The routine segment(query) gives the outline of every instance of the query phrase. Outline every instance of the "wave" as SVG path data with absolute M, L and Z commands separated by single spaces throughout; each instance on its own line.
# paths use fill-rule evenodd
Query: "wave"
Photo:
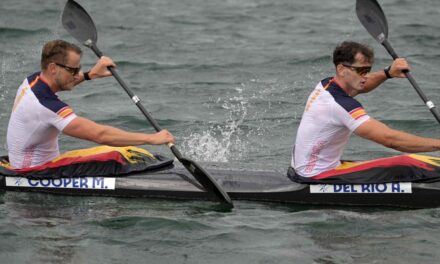
M 113 29 L 127 31 L 134 30 L 134 28 L 132 27 L 130 27 L 122 25 L 110 25 L 106 27 L 109 29 Z
M 245 63 L 247 64 L 241 62 L 237 63 L 215 64 L 189 64 L 185 63 L 181 64 L 168 64 L 153 62 L 142 62 L 122 61 L 118 61 L 117 64 L 120 67 L 131 67 L 141 69 L 145 71 L 156 71 L 179 70 L 208 71 L 215 70 L 222 70 L 226 69 L 228 70 L 236 68 L 240 69 L 248 67 L 257 67 L 262 66 L 266 68 L 270 65 L 284 63 L 288 65 L 308 65 L 325 62 L 331 62 L 331 56 L 326 55 L 317 57 L 305 58 L 294 59 L 290 58 L 282 59 L 278 58 L 266 60 L 260 62 L 254 63 Z
M 400 37 L 407 42 L 416 44 L 421 45 L 425 47 L 438 47 L 440 44 L 440 36 L 435 36 L 431 34 L 427 33 L 423 33 L 425 34 L 420 34 L 404 35 Z
M 43 28 L 37 29 L 28 29 L 14 28 L 0 27 L 0 38 L 11 38 L 24 37 L 41 34 L 44 33 L 48 33 L 51 32 L 47 29 L 41 29 Z
M 142 227 L 144 231 L 145 230 L 155 230 L 164 229 L 171 230 L 169 229 L 180 230 L 184 229 L 187 230 L 191 230 L 210 229 L 209 226 L 203 224 L 197 221 L 188 220 L 184 220 L 180 219 L 178 220 L 162 217 L 151 217 L 129 216 L 121 216 L 97 221 L 92 222 L 99 226 L 111 229 L 119 229 L 132 228 L 136 226 Z
M 429 30 L 429 31 L 433 30 L 438 31 L 440 28 L 440 26 L 430 25 L 423 24 L 419 23 L 410 23 L 405 25 L 404 26 L 403 24 L 402 29 L 409 28 L 407 29 L 425 30 Z
M 152 71 L 173 70 L 186 69 L 197 70 L 201 70 L 224 69 L 236 67 L 241 67 L 244 65 L 241 63 L 234 63 L 221 65 L 219 64 L 165 64 L 154 62 L 148 62 L 144 63 L 140 62 L 122 61 L 118 61 L 117 63 L 119 67 L 123 67 L 127 66 L 130 67 L 141 68 L 144 70 Z
M 331 62 L 331 56 L 329 55 L 325 55 L 323 56 L 314 57 L 303 59 L 295 59 L 297 60 L 290 59 L 288 63 L 286 64 L 291 65 L 305 65 L 318 63 L 327 62 Z

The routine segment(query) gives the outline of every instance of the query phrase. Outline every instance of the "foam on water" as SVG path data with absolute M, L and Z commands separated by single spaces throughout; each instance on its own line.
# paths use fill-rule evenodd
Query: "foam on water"
M 188 136 L 184 137 L 184 141 L 183 145 L 184 151 L 197 160 L 203 161 L 218 162 L 243 161 L 247 160 L 252 153 L 257 153 L 265 150 L 267 147 L 262 141 L 252 142 L 253 138 L 263 138 L 273 132 L 273 125 L 282 122 L 278 119 L 292 114 L 286 113 L 280 104 L 280 94 L 283 94 L 286 89 L 291 89 L 288 85 L 274 81 L 261 80 L 257 78 L 252 78 L 247 81 L 235 87 L 223 97 L 211 98 L 210 103 L 206 106 L 213 107 L 220 105 L 225 114 L 225 118 L 217 121 L 212 121 L 207 125 L 208 129 L 201 131 L 189 131 Z
M 6 82 L 5 73 L 6 63 L 3 55 L 2 57 L 0 69 L 0 103 L 2 103 L 5 99 L 8 93 L 8 91 L 6 88 Z
M 242 95 L 243 91 L 243 87 L 236 87 L 235 91 L 240 95 L 225 99 L 221 98 L 216 99 L 216 104 L 221 104 L 222 108 L 226 110 L 228 114 L 228 118 L 224 122 L 211 124 L 207 130 L 200 132 L 191 132 L 184 140 L 183 146 L 186 153 L 198 160 L 204 161 L 227 162 L 232 158 L 239 161 L 243 156 L 247 148 L 246 133 L 240 127 L 247 115 L 248 111 L 248 99 Z

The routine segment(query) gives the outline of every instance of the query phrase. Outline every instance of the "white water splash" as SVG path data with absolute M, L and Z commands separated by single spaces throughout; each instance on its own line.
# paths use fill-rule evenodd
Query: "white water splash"
M 220 124 L 216 123 L 209 125 L 208 130 L 201 132 L 194 132 L 184 139 L 184 144 L 185 152 L 188 153 L 197 160 L 202 161 L 223 162 L 227 162 L 232 159 L 240 160 L 246 149 L 247 142 L 241 138 L 245 138 L 245 132 L 240 127 L 247 115 L 247 108 L 248 102 L 246 98 L 242 95 L 243 91 L 243 87 L 238 87 L 234 90 L 240 95 L 225 99 L 219 98 L 212 103 L 217 104 L 221 104 L 222 108 L 228 112 L 228 118 Z
M 5 59 L 5 56 L 2 56 L 1 60 L 0 69 L 0 103 L 2 111 L 0 113 L 0 122 L 5 125 L 6 119 L 5 121 L 6 117 L 9 113 L 7 113 L 4 109 L 7 102 L 8 94 L 8 90 L 6 87 L 6 71 L 7 63 Z M 4 136 L 0 140 L 0 153 L 5 153 L 7 150 L 7 146 L 6 141 Z
M 184 138 L 183 148 L 185 152 L 198 161 L 221 162 L 229 162 L 234 161 L 241 162 L 252 158 L 253 153 L 261 153 L 270 148 L 271 137 L 273 137 L 273 125 L 280 122 L 277 117 L 291 116 L 292 112 L 279 109 L 280 97 L 285 97 L 285 91 L 291 87 L 285 83 L 278 83 L 277 80 L 263 81 L 256 78 L 252 78 L 231 90 L 223 97 L 215 98 L 211 98 L 210 102 L 206 104 L 208 108 L 217 107 L 215 115 L 217 117 L 221 116 L 218 109 L 219 104 L 225 112 L 225 119 L 212 122 L 207 124 L 208 129 L 200 132 L 189 131 L 188 136 Z
M 1 62 L 0 73 L 0 102 L 6 101 L 5 100 L 8 94 L 8 89 L 6 89 L 6 78 L 5 80 L 6 72 L 5 74 L 6 68 L 6 63 L 5 58 L 2 58 Z

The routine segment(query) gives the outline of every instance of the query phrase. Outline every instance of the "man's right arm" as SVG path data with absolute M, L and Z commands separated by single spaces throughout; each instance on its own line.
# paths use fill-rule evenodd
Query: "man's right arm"
M 112 74 L 108 69 L 108 67 L 116 67 L 116 66 L 112 59 L 108 57 L 104 56 L 102 56 L 97 62 L 90 70 L 88 74 L 90 79 L 102 78 L 105 77 L 112 76 Z M 75 85 L 77 85 L 85 80 L 84 73 L 82 70 L 79 74 L 79 78 L 76 79 Z
M 409 153 L 438 151 L 440 149 L 440 140 L 431 138 L 426 138 L 417 136 L 404 132 L 393 129 L 387 126 L 383 123 L 377 120 L 370 118 L 357 128 L 354 132 L 359 136 L 366 139 L 371 140 L 375 142 L 396 150 Z
M 63 133 L 70 136 L 95 142 L 95 143 L 104 145 L 115 146 L 121 146 L 138 145 L 149 144 L 156 145 L 165 144 L 170 142 L 174 142 L 174 138 L 172 134 L 166 130 L 161 131 L 153 134 L 137 133 L 128 132 L 114 127 L 99 124 L 85 118 L 77 117 L 72 121 L 63 129 Z

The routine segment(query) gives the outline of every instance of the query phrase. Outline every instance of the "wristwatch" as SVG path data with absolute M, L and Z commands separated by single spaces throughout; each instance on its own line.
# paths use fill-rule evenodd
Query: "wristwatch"
M 85 72 L 83 72 L 84 80 L 91 80 L 89 75 L 89 71 Z
M 391 66 L 388 66 L 384 68 L 384 72 L 386 76 L 388 79 L 393 78 L 390 74 L 390 72 Z

